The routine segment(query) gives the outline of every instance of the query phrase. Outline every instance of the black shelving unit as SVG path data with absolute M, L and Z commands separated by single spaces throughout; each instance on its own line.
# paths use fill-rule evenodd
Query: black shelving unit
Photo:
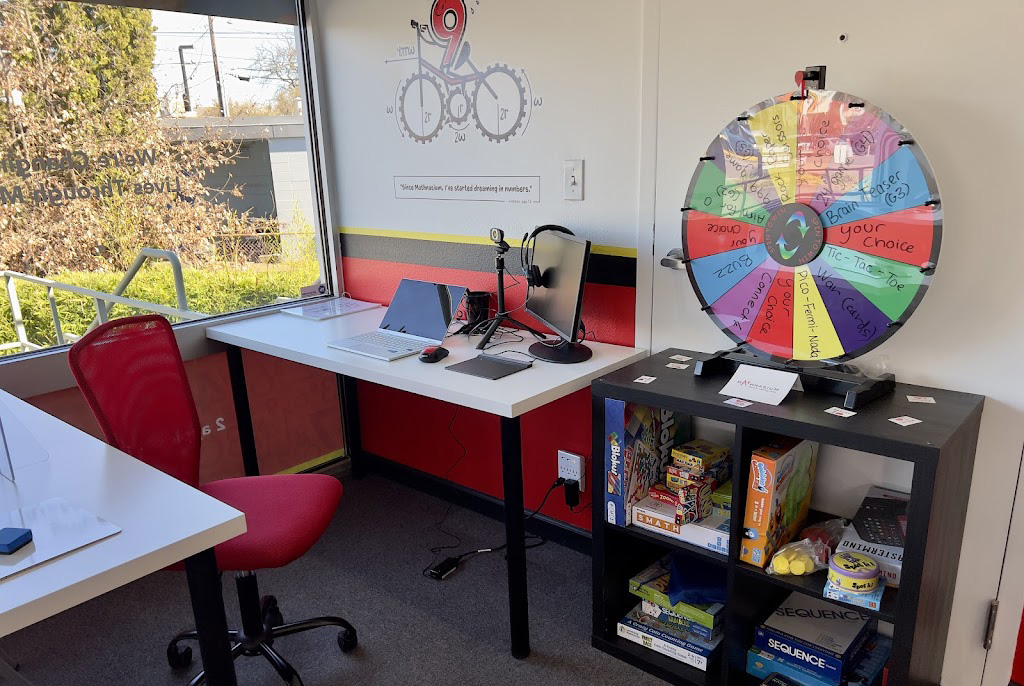
M 774 576 L 738 560 L 751 452 L 764 443 L 770 434 L 780 434 L 870 453 L 913 463 L 912 493 L 907 507 L 908 525 L 900 588 L 887 588 L 879 611 L 855 608 L 893 625 L 893 651 L 889 662 L 890 684 L 897 686 L 940 683 L 984 396 L 897 383 L 895 394 L 878 399 L 847 420 L 825 413 L 825 409 L 841 405 L 841 397 L 818 392 L 795 392 L 776 408 L 758 403 L 744 409 L 726 405 L 720 391 L 728 378 L 693 377 L 692 371 L 667 368 L 671 356 L 680 354 L 702 360 L 706 354 L 683 350 L 667 350 L 595 381 L 593 385 L 593 484 L 604 484 L 604 399 L 612 398 L 730 424 L 735 427 L 733 497 L 729 556 L 633 527 L 608 524 L 604 518 L 604 507 L 595 502 L 593 528 L 593 646 L 672 683 L 709 686 L 759 683 L 745 674 L 746 652 L 753 643 L 754 631 L 792 591 L 821 598 L 825 573 L 804 577 Z M 616 636 L 616 623 L 638 600 L 628 592 L 628 579 L 673 549 L 717 562 L 726 574 L 728 594 L 722 648 L 706 673 Z M 904 428 L 887 420 L 907 414 L 924 421 Z M 934 396 L 936 404 L 910 404 L 907 395 Z M 641 376 L 657 377 L 651 384 L 634 383 Z M 814 518 L 827 518 L 826 513 L 814 513 Z

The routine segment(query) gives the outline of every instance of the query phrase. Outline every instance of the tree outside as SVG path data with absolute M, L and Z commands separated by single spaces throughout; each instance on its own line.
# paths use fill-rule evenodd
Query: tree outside
M 187 267 L 206 270 L 253 269 L 253 265 L 239 265 L 223 246 L 248 233 L 269 234 L 277 230 L 276 218 L 254 218 L 229 206 L 226 196 L 242 197 L 245 187 L 232 182 L 213 189 L 207 185 L 211 176 L 232 179 L 232 167 L 240 162 L 241 145 L 222 127 L 209 127 L 199 139 L 162 124 L 154 74 L 155 45 L 153 13 L 147 10 L 51 0 L 0 0 L 0 268 L 70 282 L 88 280 L 87 273 L 122 274 L 143 247 L 173 250 Z M 269 40 L 255 52 L 252 75 L 275 85 L 274 99 L 249 107 L 251 115 L 294 114 L 298 85 L 294 45 Z M 314 280 L 318 273 L 314 255 L 307 254 L 300 279 Z M 3 319 L 11 314 L 0 310 L 0 344 L 10 342 Z M 294 275 L 288 276 L 286 296 L 297 297 Z M 242 287 L 251 281 L 231 277 L 224 282 Z M 199 300 L 248 302 L 244 293 L 237 298 Z M 262 283 L 259 298 L 267 299 L 267 283 Z M 269 265 L 264 264 L 265 281 L 272 278 Z M 49 312 L 39 313 L 49 322 Z

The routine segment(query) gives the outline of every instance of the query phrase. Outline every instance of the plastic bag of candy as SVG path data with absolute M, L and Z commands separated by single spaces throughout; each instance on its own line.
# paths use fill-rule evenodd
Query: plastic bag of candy
M 808 538 L 784 545 L 774 554 L 766 570 L 768 574 L 779 575 L 805 575 L 828 568 L 830 550 L 826 544 L 818 540 L 812 540 Z
M 846 524 L 844 519 L 838 518 L 820 522 L 809 526 L 803 529 L 798 538 L 801 539 L 809 539 L 812 541 L 818 541 L 827 546 L 830 552 L 834 552 L 842 537 Z

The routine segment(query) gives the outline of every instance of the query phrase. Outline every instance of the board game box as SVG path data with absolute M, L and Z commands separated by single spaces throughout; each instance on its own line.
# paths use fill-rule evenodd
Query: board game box
M 839 601 L 876 611 L 880 610 L 882 598 L 886 587 L 886 578 L 882 575 L 878 580 L 878 586 L 874 591 L 867 593 L 861 593 L 851 592 L 834 585 L 831 581 L 827 581 L 823 591 L 823 595 L 826 599 Z
M 764 568 L 777 549 L 791 540 L 802 527 L 808 512 L 815 473 L 818 443 L 785 437 L 780 437 L 753 451 L 750 460 L 750 470 L 744 519 L 744 539 L 741 546 L 740 560 Z
M 747 673 L 758 678 L 767 678 L 772 675 L 779 675 L 801 686 L 837 686 L 875 684 L 891 653 L 892 640 L 877 633 L 868 638 L 850 670 L 844 677 L 837 681 L 822 678 L 803 668 L 784 661 L 769 653 L 752 648 L 747 653 Z
M 721 635 L 721 628 L 713 630 L 680 614 L 656 604 L 643 598 L 641 605 L 642 611 L 646 614 L 656 619 L 669 627 L 692 634 L 709 641 Z
M 633 506 L 633 525 L 645 529 L 715 551 L 723 555 L 728 555 L 730 528 L 730 519 L 712 516 L 685 524 L 677 523 L 678 508 L 649 496 Z
M 755 632 L 755 648 L 774 656 L 783 662 L 801 666 L 824 680 L 837 683 L 850 666 L 873 629 L 875 622 L 859 611 L 830 603 L 821 599 L 793 592 Z
M 671 451 L 674 466 L 684 470 L 697 477 L 703 476 L 708 469 L 718 462 L 729 457 L 729 449 L 703 439 L 694 439 L 675 448 Z
M 670 505 L 676 507 L 676 523 L 681 524 L 686 524 L 711 515 L 713 507 L 711 490 L 707 484 L 699 483 L 688 485 L 678 490 L 672 489 L 660 482 L 653 485 L 649 491 L 649 496 L 654 499 Z
M 664 481 L 667 467 L 671 462 L 671 449 L 690 438 L 691 421 L 688 417 L 665 410 L 658 410 L 609 398 L 605 402 L 605 472 L 606 476 L 605 517 L 609 523 L 624 526 L 629 524 L 633 505 L 647 496 L 650 488 L 655 482 Z
M 629 592 L 638 597 L 688 620 L 707 628 L 710 633 L 717 634 L 720 630 L 724 619 L 725 607 L 721 603 L 705 604 L 689 604 L 681 602 L 672 605 L 667 593 L 670 579 L 670 559 L 666 557 L 653 564 L 629 580 Z
M 720 486 L 712 493 L 713 509 L 713 514 L 728 518 L 731 516 L 732 504 L 732 484 L 730 479 Z
M 622 637 L 697 668 L 706 671 L 709 662 L 721 643 L 722 635 L 710 641 L 673 629 L 644 613 L 639 604 L 617 623 L 617 634 Z
M 893 538 L 892 543 L 897 541 L 892 535 L 893 526 L 900 528 L 896 535 L 905 535 L 906 520 L 905 513 L 906 504 L 909 500 L 909 494 L 874 486 L 868 492 L 853 524 L 849 525 L 844 531 L 842 538 L 835 551 L 852 551 L 866 554 L 878 562 L 881 576 L 885 578 L 888 585 L 895 588 L 900 586 L 904 545 L 886 545 L 877 541 Z M 894 501 L 895 520 L 885 524 L 880 523 L 879 508 L 869 506 L 875 501 Z M 890 536 L 880 536 L 873 533 L 876 525 L 887 528 L 890 532 Z M 876 540 L 868 540 L 861 536 L 861 530 Z M 900 514 L 901 508 L 905 514 Z

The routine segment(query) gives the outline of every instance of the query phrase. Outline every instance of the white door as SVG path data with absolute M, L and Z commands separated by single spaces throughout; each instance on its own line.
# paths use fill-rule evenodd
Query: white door
M 944 233 L 939 266 L 929 292 L 907 325 L 866 359 L 876 364 L 885 362 L 900 380 L 986 394 L 986 403 L 942 683 L 959 686 L 981 683 L 987 653 L 982 646 L 989 602 L 996 597 L 1024 438 L 1024 396 L 1020 367 L 1010 359 L 1024 338 L 1024 307 L 1018 294 L 1024 234 L 1019 210 L 1024 139 L 1020 124 L 1024 103 L 1019 70 L 1024 61 L 1024 44 L 1017 34 L 1024 21 L 1024 2 L 985 3 L 984 12 L 950 0 L 868 0 L 852 5 L 835 3 L 789 4 L 662 1 L 659 34 L 646 37 L 659 42 L 656 190 L 652 350 L 675 346 L 713 352 L 733 345 L 701 310 L 685 273 L 656 267 L 658 259 L 680 244 L 680 210 L 693 172 L 712 138 L 734 117 L 761 100 L 793 89 L 793 72 L 810 65 L 828 65 L 828 87 L 858 95 L 896 116 L 914 135 L 938 176 L 944 215 Z M 851 516 L 869 483 L 909 487 L 911 472 L 895 460 L 825 451 L 816 485 L 815 506 Z M 1015 581 L 1015 596 L 1004 600 L 996 643 L 1014 642 L 1023 599 Z M 1002 650 L 988 661 L 986 686 L 1006 686 L 1012 651 Z M 1016 566 L 1012 580 L 1024 573 L 1024 553 L 1007 559 Z M 1016 550 L 1024 549 L 1024 523 L 1015 532 Z

